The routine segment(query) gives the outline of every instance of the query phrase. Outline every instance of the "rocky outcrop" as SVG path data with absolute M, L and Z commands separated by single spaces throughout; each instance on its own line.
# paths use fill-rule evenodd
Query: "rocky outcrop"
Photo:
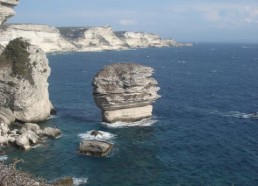
M 6 45 L 10 42 L 9 41 L 20 37 L 24 38 L 30 43 L 37 46 L 43 50 L 43 51 L 49 53 L 54 52 L 58 52 L 73 51 L 78 49 L 70 42 L 63 38 L 63 37 L 59 32 L 57 28 L 45 25 L 41 25 L 23 24 L 25 25 L 19 24 L 15 24 L 17 25 L 10 25 L 6 26 L 6 28 L 2 30 L 0 30 L 0 40 L 2 45 Z
M 14 114 L 7 116 L 11 118 L 13 117 L 17 120 L 25 122 L 36 122 L 46 120 L 50 115 L 51 110 L 53 107 L 49 99 L 48 86 L 47 80 L 50 74 L 50 69 L 48 65 L 48 61 L 45 55 L 42 50 L 35 46 L 30 44 L 26 41 L 22 39 L 16 39 L 11 41 L 0 56 L 0 104 L 1 108 L 5 108 L 0 110 L 0 116 L 5 114 L 7 112 Z M 0 117 L 4 120 L 3 118 L 8 118 L 6 117 Z
M 111 123 L 118 121 L 124 121 L 129 122 L 136 121 L 152 116 L 152 103 L 154 102 L 160 97 L 157 93 L 159 89 L 157 86 L 157 81 L 151 77 L 154 70 L 150 67 L 143 66 L 138 64 L 126 63 L 120 63 L 118 64 L 114 64 L 107 66 L 95 75 L 93 82 L 94 92 L 93 90 L 94 98 L 95 102 L 102 111 L 102 120 L 106 122 Z
M 91 156 L 100 157 L 107 156 L 109 154 L 113 147 L 113 144 L 107 142 L 92 140 L 84 140 L 84 141 L 80 143 L 79 152 L 86 155 Z
M 109 50 L 113 50 L 124 49 L 128 48 L 128 46 L 126 42 L 122 40 L 121 40 L 116 36 L 111 27 L 107 26 L 108 27 L 103 27 L 77 28 L 75 27 L 71 28 L 67 27 L 59 28 L 62 34 L 63 35 L 68 39 L 81 51 L 90 51 Z
M 171 46 L 175 47 L 184 46 L 188 46 L 192 45 L 190 44 L 177 43 L 175 40 L 171 39 L 161 39 L 161 37 L 159 35 L 150 33 L 140 32 L 116 32 L 117 36 L 122 40 L 123 40 L 128 44 L 130 48 L 138 48 L 157 47 L 167 47 Z
M 21 128 L 13 125 L 11 130 L 8 125 L 2 122 L 0 124 L 0 146 L 4 145 L 7 146 L 10 144 L 14 144 L 24 150 L 29 150 L 33 146 L 38 144 L 45 143 L 45 136 L 49 137 L 50 138 L 57 138 L 61 136 L 61 130 L 56 128 L 47 127 L 43 129 L 40 128 L 40 126 L 34 123 L 27 123 L 23 124 Z
M 135 32 L 114 32 L 111 27 L 61 27 L 57 28 L 45 25 L 19 24 L 13 25 L 6 25 L 4 29 L 0 29 L 0 44 L 6 46 L 10 40 L 21 37 L 26 38 L 31 44 L 36 45 L 44 51 L 48 53 L 55 52 L 78 51 L 91 51 L 114 50 L 122 50 L 132 48 L 162 47 L 168 47 L 191 46 L 191 44 L 187 44 L 179 43 L 172 39 L 162 39 L 157 35 L 155 34 Z
M 5 22 L 6 22 L 7 19 L 15 14 L 14 9 L 13 11 L 13 7 L 17 5 L 18 4 L 18 0 L 0 0 L 0 25 Z

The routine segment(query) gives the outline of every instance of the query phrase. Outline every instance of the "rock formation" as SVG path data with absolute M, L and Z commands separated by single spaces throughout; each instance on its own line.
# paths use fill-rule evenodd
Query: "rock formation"
M 160 97 L 157 93 L 159 89 L 157 86 L 157 81 L 151 77 L 153 73 L 153 68 L 144 66 L 138 64 L 126 63 L 119 63 L 107 66 L 95 75 L 93 82 L 94 89 L 93 93 L 95 102 L 102 111 L 102 120 L 106 122 L 111 123 L 118 121 L 124 121 L 129 122 L 141 120 L 141 119 L 151 117 L 152 115 L 152 103 Z
M 15 119 L 20 121 L 27 122 L 36 122 L 46 120 L 50 115 L 51 110 L 53 107 L 49 99 L 48 86 L 47 80 L 50 74 L 50 69 L 48 65 L 48 61 L 45 55 L 42 50 L 35 46 L 30 44 L 26 41 L 22 39 L 15 39 L 9 43 L 5 49 L 2 53 L 0 57 L 0 115 L 6 115 L 7 112 L 12 113 Z M 9 116 L 4 118 L 11 117 Z
M 107 142 L 92 140 L 84 140 L 84 141 L 80 143 L 79 152 L 86 155 L 91 156 L 101 157 L 105 156 L 109 154 L 113 147 L 113 144 Z
M 21 37 L 27 39 L 28 42 L 39 47 L 40 48 L 45 52 L 49 53 L 54 52 L 59 52 L 72 51 L 77 50 L 75 46 L 70 42 L 63 38 L 63 37 L 59 32 L 57 28 L 45 25 L 20 24 L 16 24 L 14 25 L 10 25 L 6 26 L 6 28 L 2 30 L 0 30 L 0 38 L 1 42 L 0 44 L 4 45 L 4 46 L 8 44 L 10 40 Z
M 0 25 L 5 22 L 6 22 L 7 19 L 15 14 L 14 9 L 13 11 L 13 7 L 17 5 L 18 4 L 18 0 L 0 0 Z
M 122 40 L 121 40 L 116 36 L 111 27 L 100 27 L 80 28 L 76 28 L 62 27 L 64 28 L 59 28 L 61 32 L 62 36 L 63 35 L 75 45 L 79 50 L 84 51 L 108 50 L 126 49 L 128 46 L 126 42 Z
M 45 52 L 50 53 L 55 52 L 78 51 L 91 51 L 114 50 L 122 50 L 132 48 L 162 47 L 166 47 L 191 46 L 191 44 L 185 44 L 179 43 L 172 39 L 162 39 L 157 35 L 155 34 L 135 32 L 114 32 L 111 27 L 61 27 L 57 28 L 45 25 L 21 24 L 16 24 L 12 25 L 5 25 L 4 29 L 0 30 L 0 44 L 4 46 L 8 44 L 10 40 L 21 37 L 26 38 L 31 44 L 36 45 L 40 48 Z

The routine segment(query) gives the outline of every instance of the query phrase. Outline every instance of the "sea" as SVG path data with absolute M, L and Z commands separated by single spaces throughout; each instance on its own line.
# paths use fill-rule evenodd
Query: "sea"
M 24 163 L 17 164 L 17 168 L 27 171 L 36 176 L 52 181 L 67 176 L 71 176 L 77 185 L 104 186 L 233 186 L 258 186 L 258 118 L 254 113 L 258 112 L 258 44 L 199 43 L 195 43 L 193 47 L 163 48 L 153 48 L 117 51 L 65 53 L 48 55 L 51 74 L 49 81 L 50 98 L 57 111 L 57 115 L 50 118 L 45 122 L 39 123 L 43 127 L 50 126 L 60 128 L 63 133 L 62 137 L 56 140 L 49 140 L 46 144 L 37 146 L 29 151 L 22 151 L 15 148 L 10 148 L 2 159 L 8 163 L 14 158 L 23 159 Z M 95 74 L 106 65 L 121 62 L 132 62 L 152 67 L 155 71 L 153 76 L 158 82 L 161 98 L 154 103 L 153 117 L 134 123 L 130 126 L 126 123 L 119 122 L 112 125 L 107 125 L 101 121 L 101 110 L 94 104 L 92 82 Z M 108 141 L 114 144 L 112 152 L 105 158 L 88 157 L 78 153 L 79 143 L 84 139 L 90 139 L 89 133 L 93 130 L 99 130 L 105 132 L 102 140 Z

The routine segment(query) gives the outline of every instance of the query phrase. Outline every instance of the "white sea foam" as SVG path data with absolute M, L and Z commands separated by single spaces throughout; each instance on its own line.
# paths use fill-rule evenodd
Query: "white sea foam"
M 258 119 L 258 114 L 256 113 L 243 113 L 236 111 L 232 111 L 228 113 L 228 116 L 232 116 L 233 117 L 246 119 L 251 118 Z
M 117 136 L 111 133 L 102 131 L 97 131 L 101 134 L 99 134 L 95 136 L 90 134 L 94 131 L 92 130 L 93 131 L 89 131 L 86 133 L 77 135 L 81 138 L 87 140 L 99 140 L 104 141 L 112 139 L 116 137 Z
M 74 186 L 78 186 L 82 184 L 86 184 L 88 182 L 88 178 L 73 178 L 73 182 Z
M 145 119 L 135 122 L 127 123 L 129 122 L 119 122 L 111 123 L 113 124 L 103 122 L 102 124 L 107 127 L 112 128 L 120 128 L 135 127 L 146 127 L 151 126 L 157 122 L 157 120 L 149 119 Z
M 244 113 L 237 111 L 231 111 L 226 113 L 218 112 L 220 111 L 217 111 L 213 112 L 210 113 L 214 114 L 219 115 L 223 117 L 232 117 L 244 119 L 248 119 L 250 118 L 254 119 L 258 119 L 258 113 Z
M 45 145 L 43 144 L 37 144 L 31 147 L 34 148 L 32 149 L 43 147 Z
M 7 155 L 2 155 L 4 156 L 0 156 L 0 161 L 5 161 L 9 158 L 8 157 Z

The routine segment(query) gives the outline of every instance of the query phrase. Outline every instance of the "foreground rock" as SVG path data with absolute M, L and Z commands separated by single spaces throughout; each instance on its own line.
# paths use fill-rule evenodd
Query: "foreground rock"
M 43 121 L 48 118 L 53 107 L 49 99 L 48 86 L 47 80 L 50 74 L 50 69 L 48 65 L 48 61 L 45 54 L 37 47 L 28 43 L 28 42 L 23 39 L 19 38 L 10 42 L 2 53 L 0 57 L 0 117 L 5 114 L 7 110 L 11 110 L 12 115 L 4 118 L 13 117 L 17 120 L 25 122 L 34 122 Z
M 86 155 L 90 156 L 101 157 L 105 156 L 109 154 L 113 147 L 113 144 L 107 142 L 92 140 L 84 140 L 84 141 L 80 143 L 79 152 Z
M 13 144 L 24 150 L 28 150 L 32 148 L 34 146 L 38 144 L 45 143 L 45 138 L 47 137 L 56 139 L 62 136 L 62 133 L 60 129 L 49 127 L 44 128 L 46 129 L 41 129 L 40 126 L 34 123 L 26 123 L 19 129 L 12 127 L 14 129 L 10 130 L 8 125 L 7 125 L 2 122 L 0 125 L 0 146 L 4 145 L 7 146 L 11 144 Z
M 154 102 L 160 97 L 157 93 L 159 89 L 157 86 L 157 81 L 151 77 L 153 73 L 153 68 L 144 66 L 138 64 L 124 63 L 120 63 L 118 64 L 114 64 L 107 66 L 98 73 L 94 78 L 93 82 L 94 92 L 93 91 L 95 103 L 102 111 L 102 120 L 106 122 L 111 123 L 118 121 L 132 122 L 147 118 L 152 116 L 152 103 Z
M 4 164 L 0 163 L 0 185 L 3 186 L 49 186 L 51 185 L 43 181 L 45 180 L 38 179 L 32 176 L 31 174 L 23 172 L 12 167 L 12 165 L 6 166 L 8 165 L 2 165 Z

